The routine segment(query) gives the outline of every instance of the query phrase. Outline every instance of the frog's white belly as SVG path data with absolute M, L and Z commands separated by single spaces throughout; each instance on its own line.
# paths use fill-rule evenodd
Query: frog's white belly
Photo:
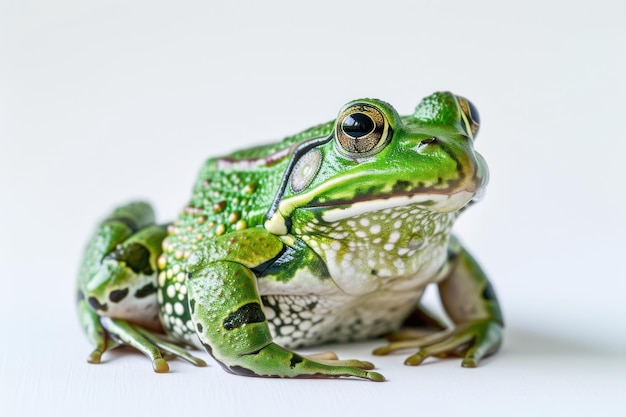
M 346 342 L 377 337 L 398 329 L 406 318 L 416 307 L 427 285 L 440 279 L 447 273 L 446 264 L 436 269 L 428 268 L 408 275 L 391 277 L 377 276 L 373 278 L 377 283 L 376 288 L 358 293 L 348 293 L 341 288 L 336 277 L 321 279 L 307 268 L 301 269 L 292 280 L 285 283 L 264 279 L 258 280 L 259 290 L 263 301 L 265 314 L 268 320 L 275 342 L 283 346 L 293 348 L 331 342 Z
M 286 347 L 293 348 L 330 342 L 343 342 L 367 339 L 383 335 L 400 327 L 403 321 L 416 306 L 423 291 L 406 292 L 380 291 L 364 295 L 355 296 L 338 293 L 330 295 L 272 295 L 263 297 L 264 308 L 275 342 Z

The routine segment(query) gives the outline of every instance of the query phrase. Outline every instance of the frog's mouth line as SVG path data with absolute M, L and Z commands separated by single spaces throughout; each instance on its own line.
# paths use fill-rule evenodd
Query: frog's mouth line
M 457 210 L 464 206 L 476 196 L 476 193 L 463 190 L 452 194 L 438 193 L 430 193 L 407 195 L 398 195 L 385 198 L 336 202 L 325 204 L 318 204 L 303 206 L 298 209 L 311 210 L 323 210 L 322 219 L 327 222 L 333 222 L 374 212 L 417 204 L 424 206 L 424 209 L 435 212 L 446 213 L 452 212 Z

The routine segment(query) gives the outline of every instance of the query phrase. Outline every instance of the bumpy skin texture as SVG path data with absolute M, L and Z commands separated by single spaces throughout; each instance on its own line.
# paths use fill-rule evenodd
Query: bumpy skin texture
M 332 354 L 308 358 L 294 353 L 291 348 L 336 341 L 360 340 L 392 333 L 389 344 L 374 351 L 378 356 L 400 349 L 417 349 L 404 363 L 417 366 L 427 357 L 461 356 L 465 367 L 474 367 L 501 345 L 503 320 L 494 292 L 481 268 L 450 233 L 457 215 L 481 194 L 488 181 L 487 165 L 472 147 L 478 130 L 478 113 L 468 100 L 450 93 L 436 93 L 422 100 L 412 115 L 400 117 L 391 106 L 378 100 L 362 99 L 345 104 L 336 120 L 310 129 L 272 145 L 256 147 L 207 161 L 201 170 L 189 203 L 169 227 L 155 225 L 152 210 L 146 203 L 132 203 L 119 208 L 100 224 L 88 247 L 78 279 L 78 315 L 94 348 L 88 360 L 97 364 L 105 351 L 126 343 L 148 355 L 156 372 L 168 371 L 167 358 L 179 356 L 201 367 L 205 363 L 186 352 L 185 346 L 203 347 L 229 372 L 243 375 L 273 377 L 327 377 L 350 376 L 383 381 L 370 362 L 338 359 Z M 418 304 L 426 285 L 436 283 L 452 325 L 447 328 Z M 418 327 L 399 331 L 403 323 Z

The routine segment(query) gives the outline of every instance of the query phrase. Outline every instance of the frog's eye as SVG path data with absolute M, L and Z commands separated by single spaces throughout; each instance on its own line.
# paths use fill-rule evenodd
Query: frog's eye
M 468 100 L 462 97 L 458 96 L 457 97 L 462 112 L 461 116 L 466 132 L 474 139 L 478 133 L 480 121 L 478 112 L 475 106 Z
M 343 151 L 353 156 L 368 156 L 378 151 L 391 138 L 391 129 L 388 122 L 380 110 L 368 104 L 354 104 L 340 113 L 335 128 L 335 135 Z

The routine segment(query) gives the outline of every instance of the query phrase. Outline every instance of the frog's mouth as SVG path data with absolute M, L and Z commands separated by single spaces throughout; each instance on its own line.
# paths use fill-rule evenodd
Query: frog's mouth
M 415 205 L 422 206 L 424 210 L 441 213 L 448 213 L 456 211 L 467 205 L 470 201 L 475 200 L 483 194 L 483 187 L 475 191 L 462 190 L 453 193 L 437 192 L 428 192 L 408 194 L 396 194 L 382 197 L 347 200 L 340 200 L 329 202 L 317 202 L 313 199 L 302 201 L 303 196 L 294 197 L 283 201 L 272 215 L 265 223 L 265 228 L 274 234 L 283 235 L 288 233 L 288 219 L 295 210 L 317 211 L 324 222 L 332 223 L 346 219 L 384 210 Z M 297 202 L 293 200 L 301 200 Z
M 371 199 L 357 199 L 349 201 L 340 201 L 329 203 L 324 203 L 307 205 L 299 208 L 307 210 L 322 211 L 321 218 L 327 222 L 334 222 L 349 218 L 383 210 L 414 205 L 421 205 L 425 210 L 442 213 L 448 213 L 458 210 L 466 205 L 472 200 L 476 198 L 478 193 L 463 190 L 452 194 L 440 193 L 423 193 L 394 195 L 386 197 Z

